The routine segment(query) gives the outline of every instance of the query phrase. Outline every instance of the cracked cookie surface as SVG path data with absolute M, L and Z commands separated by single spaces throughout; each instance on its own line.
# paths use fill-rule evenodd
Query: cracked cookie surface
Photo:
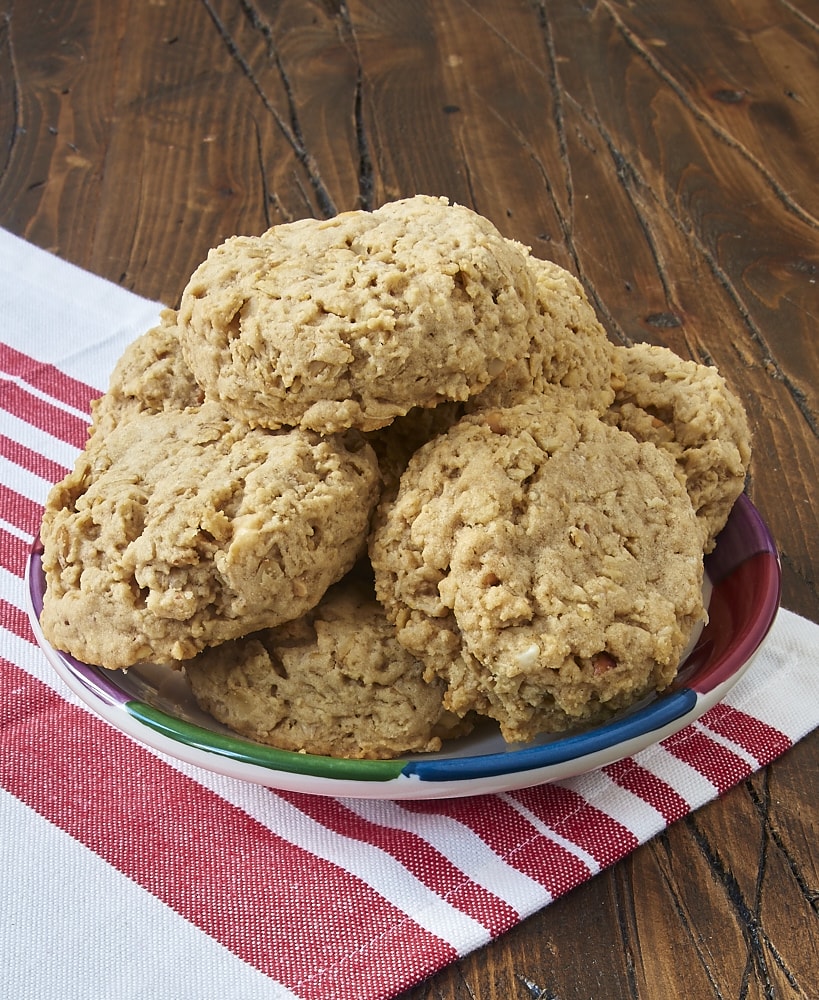
M 180 410 L 199 405 L 204 401 L 203 393 L 184 359 L 178 337 L 177 314 L 174 310 L 166 309 L 161 312 L 159 323 L 129 344 L 117 362 L 110 377 L 108 389 L 102 397 L 92 402 L 92 433 L 109 434 L 123 421 L 142 414 L 161 413 L 170 410 Z
M 467 409 L 517 405 L 531 397 L 563 390 L 570 406 L 603 413 L 614 400 L 614 347 L 609 340 L 577 277 L 555 263 L 530 256 L 526 262 L 535 287 L 534 308 L 530 325 L 530 340 L 525 356 L 514 362 L 492 382 L 490 386 L 468 402 Z
M 527 349 L 534 293 L 524 248 L 503 238 L 489 220 L 444 199 L 418 195 L 371 211 L 347 212 L 326 221 L 308 219 L 278 226 L 257 237 L 234 237 L 213 250 L 193 274 L 183 294 L 179 314 L 180 340 L 188 362 L 204 392 L 245 421 L 264 427 L 299 426 L 327 433 L 350 427 L 374 431 L 416 406 L 430 407 L 446 400 L 463 400 L 479 391 Z
M 328 591 L 316 607 L 298 620 L 208 649 L 183 666 L 195 697 L 203 709 L 243 736 L 286 750 L 357 759 L 388 759 L 405 753 L 440 750 L 443 740 L 465 734 L 470 725 L 443 708 L 444 683 L 440 680 L 425 681 L 423 664 L 398 644 L 395 632 L 375 598 L 369 575 L 355 570 Z
M 710 551 L 744 485 L 751 454 L 751 436 L 744 407 L 715 368 L 683 359 L 667 348 L 646 344 L 637 344 L 630 348 L 616 347 L 617 367 L 623 379 L 605 419 L 643 441 L 650 441 L 667 451 L 675 460 L 696 511 L 706 531 L 705 550 Z
M 424 660 L 429 673 L 447 680 L 446 706 L 459 713 L 474 710 L 497 719 L 506 740 L 515 741 L 600 720 L 672 680 L 695 624 L 702 619 L 702 535 L 690 499 L 676 476 L 673 460 L 662 450 L 603 423 L 596 415 L 543 401 L 469 415 L 415 454 L 403 476 L 397 497 L 380 507 L 369 547 L 379 595 L 403 645 Z
M 298 430 L 276 433 L 250 429 L 236 422 L 216 404 L 205 404 L 199 409 L 135 416 L 104 437 L 93 435 L 72 472 L 49 494 L 41 531 L 46 590 L 41 626 L 50 643 L 84 661 L 115 669 L 146 660 L 160 662 L 189 658 L 206 646 L 297 617 L 318 602 L 324 591 L 352 566 L 365 544 L 370 512 L 377 498 L 381 480 L 374 454 L 357 433 L 326 438 Z

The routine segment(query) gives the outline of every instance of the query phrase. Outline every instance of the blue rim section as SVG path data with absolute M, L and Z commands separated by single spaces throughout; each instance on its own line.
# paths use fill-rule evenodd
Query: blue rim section
M 684 688 L 666 696 L 661 700 L 629 716 L 585 733 L 581 733 L 549 743 L 506 752 L 464 758 L 411 760 L 404 766 L 402 773 L 425 781 L 451 781 L 491 777 L 561 764 L 605 750 L 658 731 L 691 713 L 697 705 L 698 695 L 689 688 Z

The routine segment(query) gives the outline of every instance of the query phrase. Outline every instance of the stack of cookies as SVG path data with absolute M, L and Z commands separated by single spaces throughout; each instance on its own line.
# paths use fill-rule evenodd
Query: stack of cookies
M 125 351 L 93 413 L 89 440 L 74 469 L 49 495 L 42 527 L 46 589 L 41 625 L 50 643 L 84 661 L 115 670 L 147 661 L 183 668 L 199 705 L 240 734 L 284 749 L 344 757 L 383 758 L 436 749 L 486 716 L 510 743 L 598 722 L 671 683 L 696 626 L 703 621 L 703 562 L 743 486 L 750 455 L 748 424 L 742 406 L 715 371 L 655 346 L 612 346 L 576 278 L 504 237 L 485 218 L 443 199 L 419 196 L 366 211 L 278 226 L 257 237 L 235 237 L 212 251 L 190 278 L 179 305 Z

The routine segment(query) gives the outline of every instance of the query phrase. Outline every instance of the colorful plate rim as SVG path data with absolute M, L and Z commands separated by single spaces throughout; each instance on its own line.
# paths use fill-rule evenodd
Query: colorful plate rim
M 410 755 L 394 760 L 348 760 L 280 750 L 235 736 L 216 723 L 201 725 L 163 710 L 142 697 L 137 696 L 128 672 L 106 670 L 82 662 L 51 647 L 38 625 L 45 587 L 39 539 L 34 543 L 27 568 L 29 614 L 35 635 L 50 664 L 75 695 L 89 708 L 135 740 L 174 758 L 231 777 L 252 781 L 277 789 L 346 797 L 385 798 L 437 798 L 498 792 L 570 777 L 629 756 L 679 731 L 721 700 L 747 669 L 775 620 L 781 597 L 781 567 L 772 534 L 752 502 L 744 493 L 737 501 L 712 553 L 705 558 L 710 587 L 709 619 L 670 690 L 601 726 L 520 746 L 497 747 L 500 736 L 483 741 L 491 749 L 460 753 L 461 746 L 477 746 L 469 737 L 436 754 Z

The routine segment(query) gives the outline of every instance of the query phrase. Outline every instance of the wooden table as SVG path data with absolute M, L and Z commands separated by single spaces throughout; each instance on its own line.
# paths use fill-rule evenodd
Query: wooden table
M 658 0 L 321 0 L 55 0 L 32 3 L 0 2 L 0 226 L 142 295 L 175 304 L 189 274 L 211 247 L 233 233 L 256 233 L 274 223 L 378 204 L 418 192 L 446 195 L 490 217 L 501 230 L 578 274 L 614 342 L 652 341 L 719 368 L 747 405 L 756 442 L 749 491 L 781 546 L 785 606 L 818 621 L 819 495 L 819 285 L 819 4 L 814 0 L 712 0 L 672 4 Z M 625 997 L 807 998 L 819 995 L 817 733 L 777 762 L 492 944 L 408 993 L 406 1000 Z

